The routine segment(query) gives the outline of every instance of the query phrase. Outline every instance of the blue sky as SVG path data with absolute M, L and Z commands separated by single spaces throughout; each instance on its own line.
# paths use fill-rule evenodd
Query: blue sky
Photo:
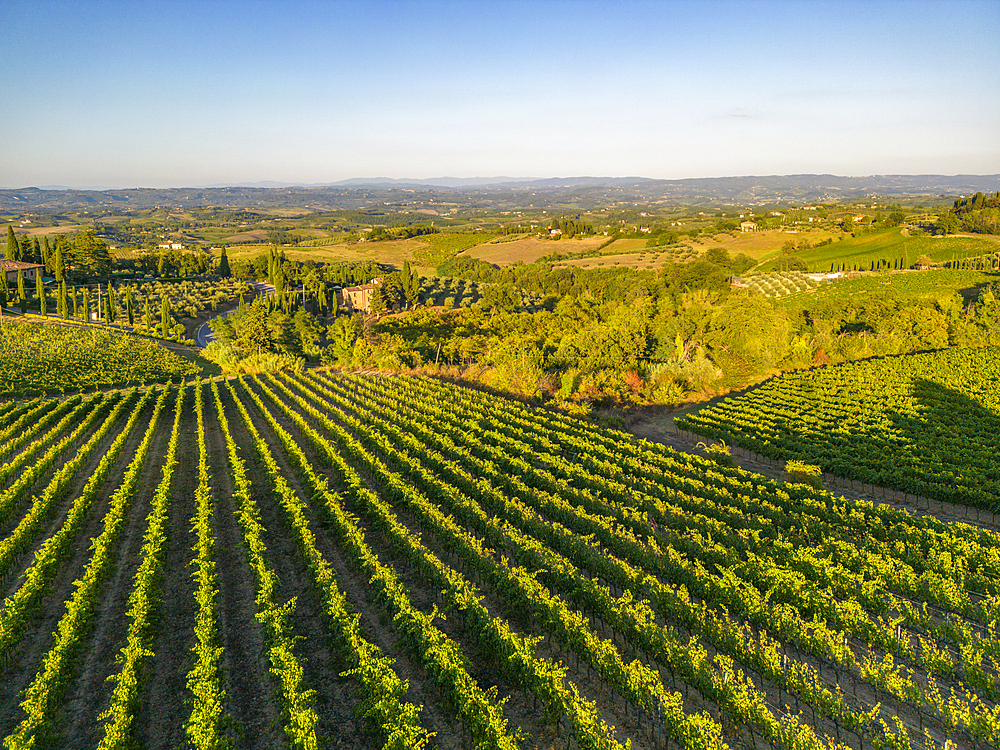
M 792 173 L 883 174 L 1000 173 L 1000 1 L 894 2 L 690 2 L 686 1 L 382 2 L 246 2 L 196 1 L 128 2 L 0 0 L 0 63 L 4 116 L 0 120 L 0 187 L 39 185 L 162 187 L 265 181 L 320 183 L 355 177 L 635 175 L 660 178 Z

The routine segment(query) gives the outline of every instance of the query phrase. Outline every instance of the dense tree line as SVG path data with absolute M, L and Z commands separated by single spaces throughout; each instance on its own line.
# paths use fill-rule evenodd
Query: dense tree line
M 961 231 L 975 233 L 1000 234 L 1000 191 L 990 196 L 978 191 L 974 196 L 956 199 L 951 210 L 942 213 L 933 227 L 935 234 L 947 234 Z
M 385 319 L 339 346 L 335 362 L 390 367 L 454 366 L 457 377 L 478 380 L 499 389 L 560 400 L 568 404 L 607 403 L 675 403 L 686 398 L 744 385 L 777 370 L 942 347 L 1000 343 L 1000 286 L 988 288 L 970 305 L 957 295 L 945 300 L 916 299 L 889 292 L 872 299 L 819 301 L 797 313 L 759 295 L 730 288 L 729 279 L 739 264 L 720 251 L 691 262 L 671 264 L 659 270 L 553 268 L 546 264 L 519 264 L 502 268 L 463 255 L 439 265 L 438 274 L 462 277 L 489 285 L 479 304 L 440 316 L 424 309 Z M 519 304 L 522 289 L 545 295 L 542 310 L 527 313 Z
M 61 282 L 65 277 L 78 282 L 107 279 L 112 270 L 112 261 L 106 244 L 97 237 L 93 229 L 74 236 L 57 235 L 53 244 L 49 242 L 49 236 L 17 238 L 12 226 L 8 225 L 6 257 L 11 260 L 40 264 L 45 267 L 45 274 Z
M 550 225 L 550 230 L 559 232 L 563 238 L 571 238 L 577 235 L 581 235 L 588 236 L 596 233 L 593 225 L 577 217 L 575 218 L 559 218 L 553 219 Z
M 437 233 L 439 231 L 436 227 L 428 225 L 412 225 L 410 226 L 401 226 L 391 227 L 375 226 L 365 237 L 367 241 L 377 241 L 407 239 L 413 237 Z

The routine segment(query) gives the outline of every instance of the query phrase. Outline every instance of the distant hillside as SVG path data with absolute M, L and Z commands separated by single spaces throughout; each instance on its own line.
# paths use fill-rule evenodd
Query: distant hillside
M 571 202 L 581 207 L 636 202 L 665 202 L 694 205 L 732 204 L 759 205 L 783 202 L 824 202 L 873 196 L 888 197 L 950 197 L 1000 191 L 1000 175 L 891 175 L 852 177 L 829 175 L 783 175 L 658 180 L 636 177 L 577 177 L 518 180 L 510 178 L 444 178 L 416 180 L 382 178 L 354 179 L 331 185 L 266 187 L 241 186 L 163 189 L 145 188 L 98 190 L 24 188 L 0 190 L 0 212 L 48 212 L 169 207 L 216 206 L 265 209 L 302 208 L 325 210 L 358 208 L 378 203 L 397 203 L 433 199 L 439 195 L 457 203 L 482 203 L 497 207 L 520 205 L 529 191 L 537 207 L 539 201 Z

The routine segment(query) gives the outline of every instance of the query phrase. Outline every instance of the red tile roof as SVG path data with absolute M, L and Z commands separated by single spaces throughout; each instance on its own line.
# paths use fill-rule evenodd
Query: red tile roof
M 5 259 L 0 259 L 0 268 L 2 268 L 6 271 L 27 270 L 34 268 L 43 268 L 44 266 L 40 264 L 30 263 L 22 261 L 17 261 Z

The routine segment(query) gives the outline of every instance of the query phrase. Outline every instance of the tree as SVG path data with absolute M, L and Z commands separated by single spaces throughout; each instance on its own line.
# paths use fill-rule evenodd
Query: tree
M 370 308 L 372 315 L 379 316 L 386 312 L 388 308 L 387 302 L 381 286 L 377 286 L 371 291 L 370 302 Z
M 129 326 L 135 326 L 135 309 L 133 293 L 131 284 L 126 288 L 125 303 L 126 312 Z
M 164 295 L 161 302 L 161 309 L 160 313 L 161 319 L 161 332 L 163 336 L 169 335 L 169 331 L 173 324 L 173 320 L 171 314 L 169 299 Z
M 319 279 L 317 286 L 316 294 L 317 306 L 317 312 L 322 314 L 326 313 L 328 305 L 328 294 L 325 280 Z
M 17 286 L 18 298 L 22 313 L 24 315 L 27 311 L 27 307 L 28 303 L 24 280 L 24 276 L 22 270 L 17 270 Z
M 299 309 L 294 315 L 292 320 L 295 333 L 299 340 L 299 347 L 303 353 L 308 354 L 315 351 L 316 346 L 323 332 L 323 327 L 314 316 L 309 313 L 304 309 Z
M 47 299 L 43 279 L 40 268 L 38 273 L 36 273 L 36 295 L 38 302 L 40 315 L 47 315 Z
M 227 254 L 227 249 L 224 244 L 222 247 L 218 271 L 219 276 L 223 278 L 230 278 L 232 275 Z
M 144 323 L 147 329 L 152 330 L 154 323 L 153 315 L 151 311 L 150 303 L 148 297 L 146 297 L 144 305 Z
M 105 316 L 105 322 L 110 325 L 117 319 L 117 296 L 113 287 L 109 285 L 107 295 L 107 301 L 104 312 Z
M 87 322 L 91 321 L 90 310 L 90 291 L 88 287 L 84 286 L 83 289 L 81 311 L 83 320 Z
M 266 302 L 258 297 L 246 310 L 245 314 L 239 317 L 235 325 L 237 332 L 236 345 L 245 354 L 259 354 L 271 348 L 273 341 L 272 329 L 268 320 L 268 310 Z
M 59 316 L 65 319 L 69 319 L 69 305 L 66 284 L 64 280 L 60 282 L 57 301 L 57 311 Z
M 9 260 L 13 260 L 17 261 L 21 260 L 21 249 L 12 225 L 8 224 L 8 228 L 7 245 L 6 256 Z
M 9 298 L 9 285 L 7 273 L 5 269 L 0 269 L 0 316 L 2 316 L 2 308 L 8 304 Z
M 55 247 L 52 265 L 53 265 L 53 274 L 55 279 L 61 282 L 65 280 L 65 267 L 61 243 L 57 241 Z
M 70 258 L 75 269 L 80 276 L 87 278 L 105 279 L 110 275 L 112 264 L 109 252 L 106 244 L 96 236 L 93 230 L 89 230 L 71 240 L 69 250 Z

